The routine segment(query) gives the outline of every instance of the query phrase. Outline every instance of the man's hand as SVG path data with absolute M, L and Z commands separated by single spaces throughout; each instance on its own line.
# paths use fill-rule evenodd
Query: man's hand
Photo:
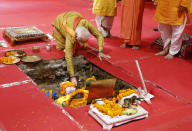
M 179 11 L 182 12 L 186 11 L 187 13 L 187 8 L 183 6 L 179 6 Z
M 157 7 L 158 4 L 155 0 L 154 2 L 154 6 Z
M 73 84 L 75 84 L 76 87 L 77 85 L 77 80 L 75 76 L 72 76 L 70 80 Z
M 46 42 L 50 41 L 48 36 L 46 35 L 41 39 Z
M 101 61 L 102 61 L 103 57 L 105 59 L 110 59 L 112 57 L 101 52 L 99 52 L 98 56 Z

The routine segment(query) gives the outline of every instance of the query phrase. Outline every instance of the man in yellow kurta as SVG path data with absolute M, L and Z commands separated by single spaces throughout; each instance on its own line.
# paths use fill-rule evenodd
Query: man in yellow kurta
M 115 0 L 94 0 L 92 12 L 94 13 L 92 14 L 96 14 L 96 18 L 95 18 L 97 26 L 99 30 L 103 35 L 105 37 L 111 37 L 110 31 L 112 27 L 114 18 L 115 15 L 116 17 L 117 9 L 116 3 L 117 1 Z
M 164 50 L 156 54 L 157 55 L 166 55 L 165 58 L 168 59 L 172 59 L 174 55 L 178 53 L 180 50 L 182 43 L 183 33 L 186 23 L 189 23 L 190 13 L 190 0 L 158 0 L 154 1 L 158 4 L 155 5 L 157 5 L 155 14 L 154 19 L 155 21 L 159 22 L 159 30 L 161 34 L 161 37 L 164 43 Z
M 63 49 L 65 53 L 65 57 L 67 65 L 67 69 L 70 75 L 71 79 L 72 82 L 76 85 L 77 85 L 77 81 L 75 75 L 72 59 L 74 52 L 75 54 L 75 49 L 87 42 L 89 38 L 90 34 L 90 33 L 96 37 L 98 45 L 98 49 L 99 51 L 98 56 L 100 60 L 103 58 L 109 58 L 111 57 L 102 53 L 103 49 L 103 41 L 104 39 L 102 35 L 93 24 L 91 24 L 88 20 L 84 19 L 82 15 L 80 13 L 76 12 L 67 12 L 59 15 L 56 18 L 53 22 L 52 24 L 53 28 L 54 26 L 53 35 L 57 42 L 56 48 L 59 50 L 61 50 Z

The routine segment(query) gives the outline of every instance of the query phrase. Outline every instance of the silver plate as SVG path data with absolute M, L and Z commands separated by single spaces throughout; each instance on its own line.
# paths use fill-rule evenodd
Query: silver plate
M 36 63 L 41 61 L 42 59 L 42 57 L 38 55 L 27 55 L 21 58 L 21 60 L 22 62 L 27 63 Z

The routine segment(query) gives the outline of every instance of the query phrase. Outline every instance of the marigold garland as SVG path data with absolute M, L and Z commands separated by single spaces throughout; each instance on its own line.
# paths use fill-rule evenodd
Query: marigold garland
M 92 80 L 92 81 L 96 81 L 96 80 L 95 76 L 91 76 L 93 77 L 87 78 L 86 83 Z
M 15 56 L 15 52 L 13 51 L 9 51 L 11 52 L 6 52 L 6 56 Z
M 93 104 L 97 109 L 105 115 L 110 115 L 108 116 L 114 117 L 118 115 L 122 115 L 122 111 L 124 110 L 121 106 L 113 101 L 113 102 L 106 99 L 102 99 L 102 101 L 105 103 L 101 105 L 97 103 Z M 115 99 L 116 98 L 112 99 L 115 100 Z
M 67 87 L 76 87 L 74 86 L 76 85 L 71 82 L 67 82 L 69 81 L 62 83 L 61 85 L 60 92 L 62 96 L 64 95 Z
M 134 93 L 137 94 L 139 93 L 135 90 L 133 89 L 126 89 L 124 90 L 120 90 L 118 95 L 117 96 L 117 100 L 121 100 L 122 98 L 130 95 Z
M 0 61 L 3 63 L 11 64 L 15 62 L 17 60 L 15 58 L 7 57 L 0 57 Z
M 79 89 L 70 94 L 70 96 L 68 100 L 67 102 L 66 100 L 66 106 L 73 107 L 77 107 L 83 105 L 81 104 L 86 104 L 87 102 L 88 95 L 88 91 L 87 90 Z M 83 98 L 77 99 L 75 100 L 77 101 L 79 101 L 73 104 L 70 103 L 73 101 L 73 97 L 78 94 L 79 94 L 79 93 L 83 95 Z

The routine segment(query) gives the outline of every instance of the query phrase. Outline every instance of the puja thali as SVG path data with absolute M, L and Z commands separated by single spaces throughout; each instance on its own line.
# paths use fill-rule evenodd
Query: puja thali
M 21 60 L 22 62 L 27 63 L 36 63 L 41 61 L 42 59 L 42 57 L 38 55 L 27 55 L 21 58 Z
M 5 52 L 5 56 L 8 57 L 12 56 L 15 57 L 21 57 L 26 56 L 26 52 L 21 50 L 12 50 Z
M 4 64 L 15 64 L 19 62 L 21 60 L 19 58 L 15 57 L 0 57 L 0 62 Z
M 97 122 L 98 120 L 98 123 L 102 125 L 104 130 L 109 130 L 113 127 L 115 126 L 119 126 L 129 122 L 137 120 L 146 118 L 148 117 L 148 113 L 145 109 L 138 105 L 139 106 L 135 106 L 135 107 L 137 110 L 136 114 L 130 115 L 124 115 L 118 116 L 120 115 L 113 117 L 111 117 L 105 114 L 104 114 L 97 109 L 97 108 L 93 106 L 95 105 L 91 105 L 90 108 L 89 112 L 88 112 Z
M 9 39 L 13 45 L 16 42 L 20 42 L 24 41 L 33 40 L 41 39 L 45 38 L 45 36 L 44 32 L 43 32 L 36 27 L 34 26 L 27 26 L 23 27 L 13 27 L 7 28 L 3 31 L 3 35 L 4 37 Z

